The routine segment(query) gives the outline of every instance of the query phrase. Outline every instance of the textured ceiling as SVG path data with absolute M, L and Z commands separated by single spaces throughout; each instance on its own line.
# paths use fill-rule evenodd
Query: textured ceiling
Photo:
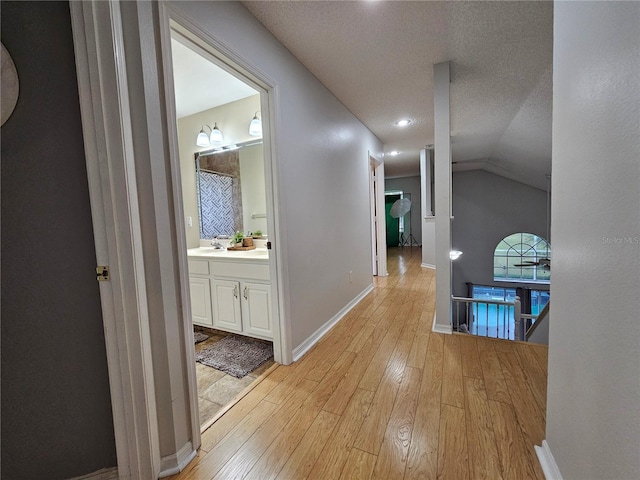
M 245 7 L 366 125 L 385 145 L 385 151 L 400 150 L 400 156 L 384 158 L 387 176 L 413 175 L 419 172 L 419 149 L 433 142 L 433 64 L 450 60 L 452 73 L 451 96 L 452 154 L 456 169 L 482 168 L 545 189 L 547 182 L 545 174 L 550 172 L 551 142 L 553 7 L 552 2 L 538 2 L 322 1 L 244 1 Z M 413 124 L 402 129 L 393 124 L 401 118 L 410 118 Z

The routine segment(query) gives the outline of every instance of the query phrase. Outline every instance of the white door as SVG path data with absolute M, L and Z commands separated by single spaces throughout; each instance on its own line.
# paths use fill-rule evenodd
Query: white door
M 241 333 L 242 331 L 240 296 L 240 284 L 236 281 L 232 281 L 213 279 L 214 308 L 214 317 L 213 326 L 222 330 Z
M 261 338 L 268 339 L 273 339 L 273 329 L 271 311 L 270 285 L 246 282 L 242 283 L 242 298 L 244 330 L 247 334 L 254 335 Z
M 213 325 L 211 301 L 211 289 L 210 280 L 207 278 L 189 277 L 189 282 L 191 303 L 192 317 L 194 323 L 205 326 L 212 327 Z

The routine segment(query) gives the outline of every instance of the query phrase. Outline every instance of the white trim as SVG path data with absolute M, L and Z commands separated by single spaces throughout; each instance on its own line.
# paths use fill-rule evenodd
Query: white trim
M 293 361 L 297 361 L 308 351 L 333 327 L 351 310 L 374 289 L 373 284 L 370 284 L 359 294 L 344 307 L 334 316 L 326 322 L 318 329 L 298 346 L 293 351 Z
M 175 120 L 177 116 L 175 110 L 173 67 L 170 46 L 171 34 L 169 16 L 165 3 L 161 1 L 159 5 L 160 41 L 162 70 L 165 84 L 164 93 L 164 98 L 167 111 L 167 136 L 170 154 L 173 158 L 179 160 L 170 162 L 177 251 L 184 254 L 178 256 L 178 273 L 181 279 L 179 289 L 180 298 L 182 306 L 182 325 L 185 342 L 188 346 L 193 345 L 193 330 L 191 306 L 188 277 L 188 262 L 186 258 L 187 245 L 183 227 L 184 223 L 184 214 L 179 149 Z M 191 442 L 194 449 L 200 448 L 201 442 L 200 419 L 198 414 L 192 414 L 199 411 L 197 384 L 197 378 L 195 368 L 187 368 L 187 391 L 190 413 L 191 435 Z M 186 365 L 195 365 L 195 349 L 186 347 Z M 163 466 L 164 458 L 161 462 L 161 470 L 166 470 Z
M 547 480 L 562 480 L 562 476 L 547 441 L 543 439 L 542 446 L 535 446 L 535 450 L 540 464 L 546 479 Z
M 274 333 L 273 340 L 275 361 L 285 365 L 291 363 L 290 323 L 287 319 L 285 304 L 286 292 L 284 292 L 286 281 L 284 274 L 286 270 L 284 251 L 285 251 L 283 218 L 279 215 L 277 205 L 278 191 L 276 167 L 275 133 L 278 129 L 279 122 L 278 99 L 278 84 L 264 72 L 237 55 L 226 45 L 210 33 L 166 2 L 162 12 L 171 28 L 188 40 L 203 48 L 215 62 L 219 66 L 260 92 L 263 123 L 263 147 L 265 166 L 265 182 L 267 202 L 267 224 L 269 235 L 273 248 L 270 256 L 272 311 L 274 322 Z M 184 223 L 184 213 L 181 209 L 177 214 L 176 222 L 181 228 Z M 170 135 L 174 135 L 173 129 L 169 127 Z M 174 95 L 172 91 L 167 94 Z M 186 248 L 184 255 L 186 260 Z
M 169 144 L 175 226 L 177 234 L 178 264 L 183 311 L 182 327 L 184 334 L 189 410 L 193 448 L 199 448 L 201 440 L 197 385 L 195 369 L 195 353 L 193 347 L 193 330 L 189 296 L 186 238 L 184 232 L 185 221 L 182 200 L 180 161 L 175 110 L 175 99 L 171 50 L 171 37 L 174 32 L 203 50 L 208 59 L 259 92 L 263 124 L 263 150 L 265 169 L 266 216 L 270 240 L 274 246 L 270 255 L 271 286 L 274 358 L 277 363 L 288 364 L 292 362 L 290 326 L 284 308 L 283 276 L 287 269 L 282 265 L 284 246 L 277 240 L 284 238 L 282 220 L 278 215 L 277 202 L 278 194 L 274 132 L 278 131 L 278 87 L 276 82 L 254 66 L 249 64 L 208 31 L 169 3 L 161 1 L 159 9 L 160 37 L 164 86 L 164 99 L 167 106 L 166 127 Z M 190 453 L 188 457 L 177 459 L 179 466 L 175 466 L 176 459 L 170 456 L 162 460 L 162 477 L 177 473 L 195 456 Z
M 163 478 L 180 473 L 186 466 L 196 456 L 197 452 L 193 447 L 191 442 L 187 442 L 177 453 L 163 457 L 162 457 L 160 466 L 161 470 L 157 478 Z
M 377 242 L 376 219 L 376 207 L 375 198 L 376 186 L 375 167 L 378 165 L 369 152 L 369 163 L 368 167 L 369 177 L 370 213 L 371 235 L 372 259 L 372 274 L 376 277 L 378 274 Z
M 117 466 L 112 468 L 104 468 L 94 472 L 78 477 L 74 477 L 69 480 L 116 480 L 119 478 Z
M 385 163 L 369 152 L 369 161 L 373 160 L 376 164 L 375 173 L 377 185 L 375 201 L 376 203 L 376 210 L 378 213 L 376 233 L 376 237 L 378 255 L 377 260 L 377 276 L 382 277 L 388 276 L 387 259 L 386 228 L 386 219 L 383 213 L 385 210 Z
M 436 333 L 447 334 L 452 334 L 453 332 L 451 325 L 448 326 L 444 325 L 437 324 L 436 319 L 436 314 L 434 314 L 432 327 L 432 331 Z
M 434 270 L 436 269 L 435 265 L 430 264 L 426 263 L 421 263 L 421 267 L 426 268 L 432 269 Z
M 153 372 L 151 366 L 151 347 L 144 272 L 141 232 L 127 81 L 120 4 L 116 2 L 88 1 L 70 3 L 78 85 L 97 264 L 110 266 L 110 281 L 99 284 L 101 298 L 119 476 L 123 479 L 156 478 L 159 471 L 160 458 Z

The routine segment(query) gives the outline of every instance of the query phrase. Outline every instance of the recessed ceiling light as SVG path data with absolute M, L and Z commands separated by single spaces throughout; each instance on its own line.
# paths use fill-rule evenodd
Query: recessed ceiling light
M 410 123 L 411 125 L 411 120 L 407 119 L 401 119 L 394 124 L 399 127 L 404 127 L 409 125 Z
M 397 156 L 400 152 L 395 150 L 388 152 L 388 155 L 393 156 Z

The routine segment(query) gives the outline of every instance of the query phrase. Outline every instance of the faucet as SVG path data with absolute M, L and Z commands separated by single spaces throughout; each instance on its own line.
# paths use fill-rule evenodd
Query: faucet
M 216 249 L 222 249 L 225 247 L 218 241 L 218 237 L 216 236 L 214 236 L 212 240 L 211 245 Z

